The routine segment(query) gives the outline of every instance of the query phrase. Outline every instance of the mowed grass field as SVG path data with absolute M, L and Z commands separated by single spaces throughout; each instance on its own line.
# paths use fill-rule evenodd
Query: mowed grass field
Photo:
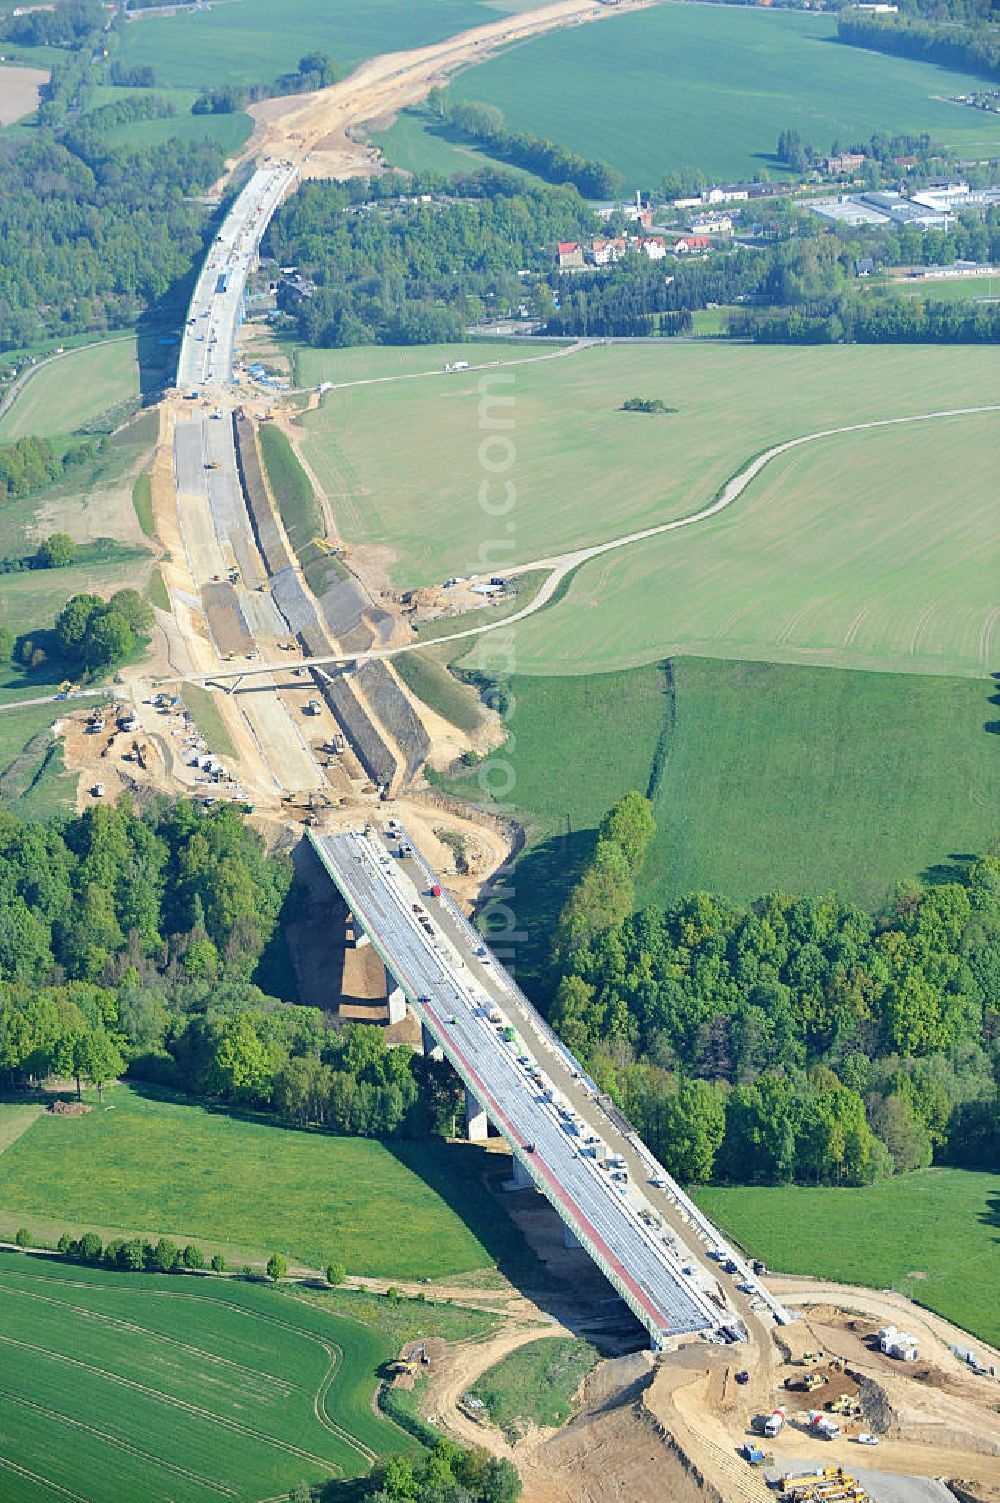
M 927 133 L 966 156 L 995 156 L 1000 142 L 1000 119 L 948 102 L 948 97 L 982 87 L 973 77 L 934 66 L 838 44 L 833 16 L 730 6 L 666 4 L 592 24 L 562 29 L 518 46 L 463 73 L 452 86 L 453 95 L 499 105 L 513 128 L 544 135 L 587 157 L 600 158 L 621 171 L 631 186 L 654 187 L 669 169 L 697 168 L 720 181 L 749 178 L 762 169 L 781 174 L 773 155 L 780 130 L 797 129 L 804 140 L 825 151 L 834 142 L 867 138 L 874 131 Z
M 387 50 L 401 51 L 438 42 L 470 27 L 501 20 L 504 15 L 535 7 L 535 0 L 366 0 L 360 5 L 351 0 L 281 0 L 281 28 L 275 28 L 273 0 L 234 0 L 196 13 L 145 17 L 131 22 L 124 34 L 119 56 L 128 64 L 153 64 L 160 84 L 196 88 L 267 81 L 296 69 L 300 58 L 308 51 L 324 51 L 345 67 Z
M 525 937 L 521 961 L 533 972 L 546 952 L 554 922 L 608 805 L 632 787 L 653 796 L 658 830 L 637 893 L 639 904 L 663 903 L 692 890 L 715 891 L 744 902 L 773 890 L 814 894 L 834 890 L 865 905 L 878 905 L 899 881 L 952 875 L 962 856 L 983 850 L 997 833 L 995 791 L 1000 742 L 1000 698 L 992 681 L 681 658 L 662 666 L 585 677 L 516 676 L 510 683 L 515 709 L 507 724 L 513 740 L 496 755 L 511 771 L 502 775 L 488 762 L 445 784 L 448 789 L 489 806 L 489 788 L 496 785 L 528 829 L 529 844 L 514 870 L 511 902 Z
M 304 417 L 303 451 L 331 500 L 344 538 L 394 549 L 393 582 L 405 588 L 476 570 L 485 549 L 493 567 L 537 560 L 696 512 L 754 455 L 783 440 L 843 425 L 984 405 L 994 389 L 990 350 L 931 347 L 791 349 L 669 344 L 595 347 L 495 373 L 492 407 L 483 409 L 479 375 L 408 381 L 329 392 L 318 410 Z M 708 522 L 629 547 L 583 567 L 563 600 L 518 627 L 518 672 L 563 673 L 613 669 L 684 652 L 976 674 L 988 667 L 998 571 L 988 495 L 1000 419 L 995 412 L 825 438 L 773 461 L 731 509 Z M 480 504 L 487 462 L 504 466 L 486 500 L 516 496 L 500 520 Z M 658 397 L 677 411 L 655 417 L 620 410 L 629 396 Z
M 134 337 L 126 337 L 97 344 L 53 358 L 39 367 L 26 383 L 18 397 L 0 421 L 0 443 L 8 443 L 25 435 L 48 437 L 69 434 L 122 401 L 139 398 L 139 370 Z
M 62 1230 L 94 1227 L 103 1236 L 143 1233 L 154 1240 L 162 1234 L 224 1250 L 230 1264 L 255 1260 L 275 1249 L 313 1269 L 338 1260 L 352 1272 L 399 1278 L 442 1277 L 489 1266 L 494 1259 L 480 1237 L 490 1238 L 489 1217 L 475 1167 L 461 1148 L 435 1143 L 384 1145 L 376 1141 L 308 1133 L 230 1115 L 122 1086 L 106 1094 L 106 1105 L 77 1120 L 42 1115 L 0 1157 L 0 1231 L 24 1225 L 55 1242 Z
M 840 435 L 802 447 L 775 459 L 731 508 L 696 526 L 642 542 L 582 566 L 560 606 L 520 625 L 518 637 L 518 666 L 524 672 L 587 671 L 632 665 L 660 652 L 986 676 L 996 664 L 1000 619 L 1000 542 L 994 528 L 989 456 L 1000 451 L 1000 411 Z
M 0 1498 L 5 1503 L 32 1503 L 56 1496 L 106 1503 L 143 1498 L 185 1503 L 285 1496 L 300 1482 L 315 1484 L 364 1475 L 379 1455 L 412 1450 L 413 1441 L 372 1409 L 378 1366 L 394 1353 L 389 1341 L 365 1326 L 261 1287 L 214 1279 L 116 1274 L 37 1257 L 2 1252 L 0 1262 Z
M 1000 1175 L 934 1167 L 864 1188 L 765 1187 L 698 1188 L 694 1197 L 706 1213 L 770 1268 L 881 1289 L 891 1286 L 992 1344 L 1000 1344 L 1000 1259 L 996 1256 L 1000 1225 Z

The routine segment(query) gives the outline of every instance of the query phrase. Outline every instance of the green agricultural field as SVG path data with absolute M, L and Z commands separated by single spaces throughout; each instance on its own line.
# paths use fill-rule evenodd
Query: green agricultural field
M 441 1277 L 483 1267 L 510 1250 L 498 1239 L 514 1233 L 495 1228 L 479 1182 L 482 1158 L 440 1143 L 392 1144 L 297 1131 L 121 1086 L 107 1095 L 107 1105 L 78 1120 L 43 1116 L 0 1156 L 0 1231 L 25 1224 L 54 1241 L 62 1231 L 94 1227 L 106 1238 L 126 1232 L 198 1241 L 223 1250 L 231 1265 L 259 1259 L 275 1248 L 314 1269 L 339 1260 L 352 1272 L 400 1278 Z
M 125 1498 L 169 1498 L 177 1503 L 197 1503 L 209 1496 L 247 1503 L 262 1497 L 287 1496 L 293 1486 L 362 1476 L 381 1455 L 413 1450 L 411 1439 L 372 1409 L 379 1368 L 394 1352 L 388 1340 L 357 1322 L 241 1281 L 109 1273 L 53 1260 L 0 1253 L 0 1395 L 0 1500 L 23 1503 L 59 1496 L 109 1503 Z
M 515 707 L 507 723 L 514 740 L 479 767 L 444 782 L 444 788 L 488 806 L 491 787 L 528 828 L 529 844 L 514 870 L 511 903 L 524 936 L 517 965 L 537 973 L 558 914 L 607 806 L 631 787 L 653 796 L 658 830 L 638 892 L 639 903 L 665 902 L 691 890 L 710 890 L 744 902 L 774 889 L 815 894 L 833 890 L 865 905 L 877 905 L 902 879 L 948 877 L 966 854 L 983 850 L 998 833 L 994 798 L 1000 723 L 992 681 L 682 658 L 671 661 L 669 677 L 661 667 L 575 677 L 517 676 L 509 684 Z
M 362 346 L 349 349 L 321 349 L 299 346 L 295 352 L 296 381 L 302 387 L 316 386 L 323 382 L 342 383 L 387 382 L 403 378 L 438 375 L 444 379 L 444 365 L 464 360 L 473 365 L 486 365 L 499 360 L 524 359 L 533 357 L 553 347 L 536 345 L 526 340 L 519 342 L 491 341 L 411 346 Z
M 512 1352 L 484 1374 L 475 1386 L 474 1393 L 485 1405 L 490 1419 L 512 1443 L 525 1434 L 529 1427 L 556 1428 L 566 1423 L 573 1411 L 575 1397 L 583 1381 L 599 1360 L 599 1353 L 588 1341 L 572 1338 L 549 1337 L 535 1341 Z
M 272 0 L 242 0 L 193 13 L 143 17 L 133 21 L 125 31 L 119 56 L 128 64 L 153 64 L 159 84 L 196 88 L 267 81 L 294 70 L 305 51 L 325 51 L 340 64 L 351 67 L 391 46 L 393 50 L 406 50 L 443 40 L 465 29 L 502 19 L 503 15 L 535 7 L 535 0 L 400 0 L 366 0 L 362 6 L 350 0 L 281 0 L 281 28 L 275 28 Z
M 991 519 L 990 458 L 1000 442 L 1000 411 L 833 437 L 781 456 L 768 467 L 735 506 L 700 525 L 636 545 L 582 567 L 560 606 L 520 625 L 518 637 L 518 665 L 524 672 L 589 671 L 636 664 L 657 651 L 986 677 L 995 665 L 1000 605 L 1000 550 Z
M 792 128 L 820 149 L 869 136 L 874 130 L 923 132 L 971 157 L 995 156 L 1000 148 L 1000 119 L 947 102 L 948 96 L 982 87 L 973 77 L 934 66 L 838 44 L 833 16 L 730 6 L 668 4 L 588 25 L 563 29 L 520 45 L 463 73 L 451 89 L 454 95 L 499 105 L 513 127 L 546 136 L 585 156 L 599 158 L 618 168 L 631 186 L 653 187 L 668 170 L 694 168 L 721 180 L 750 178 L 762 170 L 781 174 L 773 155 L 779 131 Z M 411 122 L 403 127 L 408 158 L 419 160 Z
M 982 405 L 992 389 L 992 353 L 980 349 L 835 347 L 804 349 L 669 343 L 591 348 L 496 373 L 492 397 L 512 397 L 511 406 L 481 409 L 480 377 L 409 381 L 328 393 L 320 410 L 305 416 L 303 450 L 330 499 L 346 542 L 379 543 L 395 551 L 392 580 L 403 588 L 461 573 L 543 558 L 698 511 L 749 458 L 779 441 L 843 425 Z M 978 675 L 989 666 L 997 562 L 985 479 L 991 472 L 1000 419 L 994 412 L 830 437 L 783 455 L 761 474 L 733 507 L 711 521 L 624 549 L 582 568 L 563 600 L 518 628 L 518 671 L 561 673 L 618 668 L 680 651 Z M 486 500 L 515 501 L 499 520 L 480 505 L 484 456 L 505 467 Z M 653 416 L 620 410 L 633 394 L 660 398 L 677 411 Z M 487 426 L 500 420 L 514 422 L 510 431 Z
M 695 1196 L 703 1210 L 754 1255 L 762 1258 L 771 1268 L 881 1289 L 890 1286 L 989 1342 L 1000 1344 L 1000 1262 L 997 1257 L 997 1238 L 1000 1227 L 1000 1175 L 933 1167 L 866 1188 L 755 1187 L 699 1188 Z
M 0 443 L 9 442 L 26 434 L 49 437 L 71 433 L 117 404 L 139 398 L 139 371 L 134 338 L 127 335 L 51 358 L 32 375 L 11 407 L 0 421 Z

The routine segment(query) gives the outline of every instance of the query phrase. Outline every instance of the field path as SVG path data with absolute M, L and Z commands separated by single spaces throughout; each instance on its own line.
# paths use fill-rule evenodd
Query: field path
M 513 625 L 543 609 L 552 599 L 569 575 L 586 562 L 621 548 L 679 529 L 703 522 L 729 508 L 739 499 L 750 484 L 771 461 L 790 450 L 824 439 L 851 433 L 961 416 L 1000 412 L 1000 403 L 980 406 L 941 410 L 928 413 L 873 420 L 820 430 L 788 440 L 773 446 L 753 459 L 728 481 L 714 501 L 697 512 L 598 544 L 510 567 L 504 571 L 510 577 L 547 568 L 549 576 L 527 606 L 499 620 L 435 638 L 434 645 L 470 638 Z M 417 642 L 373 653 L 368 656 L 391 657 L 429 644 Z
M 500 357 L 479 363 L 469 364 L 458 374 L 468 374 L 543 362 L 562 358 L 608 341 L 590 338 L 580 338 L 574 341 L 542 354 L 519 356 L 505 360 Z M 438 365 L 434 369 L 377 376 L 359 377 L 342 381 L 320 383 L 322 392 L 343 390 L 349 388 L 432 378 L 443 379 L 451 373 Z M 293 388 L 287 395 L 302 395 L 315 392 L 318 386 Z
M 825 439 L 846 434 L 957 417 L 1000 412 L 1000 403 L 941 410 L 867 421 L 819 430 L 778 443 L 752 459 L 727 482 L 713 502 L 693 513 L 603 542 L 506 568 L 508 578 L 542 569 L 550 572 L 530 602 L 520 610 L 490 622 L 433 638 L 433 646 L 466 640 L 515 625 L 545 608 L 577 568 L 593 559 L 634 544 L 703 522 L 731 507 L 766 466 L 777 457 L 796 448 Z M 286 664 L 271 663 L 206 675 L 192 675 L 180 681 L 215 682 L 234 677 L 244 678 L 286 669 Z M 358 663 L 371 658 L 391 658 L 428 647 L 431 642 L 418 641 L 357 655 Z M 343 656 L 304 657 L 301 662 L 319 665 L 344 662 Z

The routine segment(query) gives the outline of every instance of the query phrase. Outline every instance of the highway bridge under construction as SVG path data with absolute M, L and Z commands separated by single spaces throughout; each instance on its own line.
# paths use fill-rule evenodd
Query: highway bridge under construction
M 342 833 L 309 832 L 311 843 L 352 913 L 356 942 L 373 944 L 387 970 L 390 1019 L 400 1019 L 409 1005 L 423 1026 L 425 1051 L 442 1053 L 465 1083 L 469 1137 L 484 1140 L 491 1122 L 512 1150 L 515 1188 L 538 1188 L 564 1223 L 567 1244 L 583 1247 L 647 1331 L 654 1350 L 670 1348 L 678 1337 L 698 1335 L 718 1341 L 740 1341 L 747 1336 L 740 1304 L 783 1325 L 790 1317 L 653 1156 L 627 1121 L 603 1095 L 525 997 L 394 820 L 384 834 L 371 825 Z
M 308 831 L 315 851 L 353 914 L 356 937 L 375 946 L 389 977 L 390 1019 L 400 1019 L 409 1007 L 422 1024 L 426 1049 L 446 1057 L 465 1084 L 469 1137 L 485 1140 L 491 1123 L 512 1150 L 515 1188 L 535 1187 L 545 1195 L 563 1222 L 567 1243 L 585 1249 L 645 1329 L 655 1350 L 669 1349 L 681 1337 L 740 1342 L 752 1321 L 790 1319 L 757 1276 L 659 1164 L 631 1125 L 587 1075 L 517 986 L 393 820 L 383 830 Z M 289 161 L 265 161 L 236 199 L 210 252 L 192 298 L 177 370 L 181 401 L 199 404 L 177 429 L 174 465 L 181 530 L 194 528 L 202 494 L 221 545 L 230 539 L 237 572 L 256 580 L 254 558 L 240 559 L 234 425 L 211 421 L 234 404 L 233 354 L 246 282 L 265 227 L 298 174 Z M 287 744 L 285 755 L 307 754 L 296 719 L 273 693 L 258 698 L 269 709 L 271 738 Z M 275 666 L 244 662 L 233 674 L 272 673 Z M 222 664 L 205 681 L 228 675 Z

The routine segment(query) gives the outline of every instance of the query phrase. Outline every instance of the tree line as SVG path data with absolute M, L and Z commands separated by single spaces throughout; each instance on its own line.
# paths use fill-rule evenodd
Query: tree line
M 7 445 L 0 446 L 0 500 L 20 499 L 46 487 L 69 471 L 93 458 L 100 446 L 88 442 L 71 444 L 59 455 L 48 439 L 31 436 L 25 436 Z
M 988 855 L 971 862 L 960 879 L 935 886 L 906 883 L 876 915 L 831 895 L 809 899 L 773 892 L 746 908 L 703 892 L 634 914 L 634 885 L 653 834 L 652 808 L 635 792 L 612 808 L 599 830 L 595 848 L 561 915 L 554 944 L 552 1023 L 602 1086 L 613 1094 L 666 1164 L 682 1179 L 860 1184 L 937 1159 L 996 1167 L 1000 1150 L 997 1085 L 1000 1074 L 1000 859 Z
M 765 313 L 748 310 L 728 315 L 729 334 L 763 343 L 818 344 L 841 343 L 990 343 L 1000 341 L 1000 307 L 896 296 L 872 300 L 845 296 L 807 303 L 800 308 L 768 309 Z
M 451 1130 L 460 1099 L 451 1069 L 402 1048 L 388 1049 L 379 1030 L 356 1025 L 338 1028 L 318 1009 L 285 1003 L 261 990 L 253 979 L 275 933 L 292 878 L 289 860 L 269 854 L 232 804 L 205 811 L 199 803 L 155 801 L 140 813 L 125 800 L 47 825 L 22 823 L 0 807 L 0 1067 L 11 1085 L 60 1075 L 101 1089 L 125 1069 L 137 1077 L 244 1108 L 269 1110 L 294 1125 L 369 1136 L 416 1135 Z
M 422 1459 L 392 1457 L 375 1470 L 365 1487 L 363 1497 L 366 1503 L 439 1503 L 516 1503 L 521 1495 L 521 1483 L 515 1466 L 506 1459 L 492 1457 L 483 1449 L 464 1450 L 447 1439 L 440 1439 Z M 302 1493 L 302 1503 L 307 1503 L 312 1494 L 305 1488 Z
M 309 92 L 330 86 L 341 78 L 343 73 L 326 53 L 314 52 L 301 57 L 296 72 L 282 75 L 271 82 L 243 85 L 228 85 L 204 88 L 192 106 L 192 114 L 220 114 L 241 112 L 250 104 L 266 99 Z
M 584 158 L 556 142 L 508 127 L 501 110 L 495 106 L 474 101 L 451 100 L 442 88 L 434 88 L 428 99 L 428 109 L 435 118 L 451 127 L 456 133 L 482 146 L 493 157 L 531 172 L 553 184 L 571 184 L 587 199 L 608 199 L 616 197 L 621 190 L 623 179 L 619 172 L 599 160 Z
M 994 78 L 1000 75 L 1000 30 L 994 17 L 980 19 L 978 23 L 926 20 L 918 16 L 868 14 L 849 7 L 840 11 L 837 20 L 838 40 L 846 44 L 917 59 L 968 72 L 978 73 Z

